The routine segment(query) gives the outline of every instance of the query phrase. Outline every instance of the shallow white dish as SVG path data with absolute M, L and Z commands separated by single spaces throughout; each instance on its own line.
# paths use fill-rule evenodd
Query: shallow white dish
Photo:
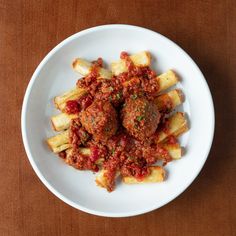
M 214 109 L 211 94 L 203 75 L 192 59 L 177 45 L 162 35 L 146 29 L 134 26 L 124 25 L 106 25 L 88 29 L 71 36 L 55 47 L 41 62 L 32 76 L 25 95 L 22 110 L 21 124 L 24 146 L 30 162 L 37 175 L 46 186 L 52 192 L 63 201 L 76 208 L 89 213 L 102 216 L 119 217 L 138 215 L 158 208 L 173 200 L 189 186 L 201 170 L 207 158 L 212 143 L 214 131 Z M 78 76 L 71 68 L 71 64 L 74 58 L 79 57 L 91 60 L 101 57 L 108 63 L 118 59 L 121 51 L 126 51 L 132 54 L 144 50 L 150 51 L 153 57 L 152 67 L 160 74 L 171 68 L 177 72 L 182 80 L 177 86 L 181 88 L 185 95 L 185 102 L 181 109 L 186 112 L 190 121 L 190 131 L 181 137 L 181 145 L 185 147 L 186 153 L 181 160 L 175 161 L 167 165 L 168 179 L 162 183 L 153 184 L 133 185 L 118 184 L 115 191 L 110 193 L 96 186 L 94 174 L 84 171 L 78 171 L 67 165 L 59 158 L 49 150 L 44 140 L 54 134 L 50 124 L 50 116 L 57 113 L 52 101 L 54 97 L 75 86 Z

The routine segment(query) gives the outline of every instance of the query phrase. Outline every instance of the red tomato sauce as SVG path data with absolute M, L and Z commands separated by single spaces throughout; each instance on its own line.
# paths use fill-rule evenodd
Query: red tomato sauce
M 136 67 L 132 62 L 126 52 L 121 52 L 121 59 L 125 59 L 128 71 L 121 74 L 110 79 L 97 79 L 99 66 L 101 68 L 103 63 L 101 58 L 94 62 L 91 74 L 77 81 L 77 87 L 86 89 L 87 94 L 78 100 L 68 101 L 66 105 L 66 112 L 69 114 L 79 113 L 87 108 L 92 104 L 94 100 L 108 101 L 115 107 L 119 120 L 118 130 L 112 137 L 106 140 L 95 141 L 92 135 L 87 132 L 85 128 L 81 125 L 80 118 L 72 120 L 69 132 L 69 141 L 72 146 L 72 154 L 67 161 L 67 163 L 81 170 L 91 170 L 95 172 L 99 170 L 101 163 L 106 171 L 106 176 L 108 180 L 108 190 L 111 191 L 114 189 L 117 172 L 120 172 L 122 176 L 132 176 L 141 180 L 149 174 L 148 168 L 159 160 L 163 160 L 164 164 L 172 160 L 167 150 L 155 142 L 156 135 L 153 135 L 146 140 L 139 140 L 129 135 L 122 125 L 120 119 L 121 110 L 127 99 L 136 99 L 140 97 L 144 97 L 149 100 L 153 100 L 157 96 L 159 89 L 159 84 L 155 72 L 148 67 Z M 79 146 L 90 148 L 91 155 L 84 155 L 79 152 Z M 163 132 L 168 132 L 168 123 L 164 122 L 160 125 Z M 169 143 L 176 143 L 176 139 L 170 136 Z M 61 157 L 65 159 L 65 153 L 60 153 Z M 163 120 L 165 115 L 163 112 L 162 116 Z

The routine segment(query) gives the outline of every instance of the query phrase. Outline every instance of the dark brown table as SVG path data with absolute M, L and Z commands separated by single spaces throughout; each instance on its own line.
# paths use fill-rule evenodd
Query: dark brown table
M 144 1 L 126 1 L 104 0 L 58 1 L 44 0 L 40 1 L 0 0 L 0 115 L 0 181 L 0 235 L 130 235 L 188 235 L 236 235 L 236 139 L 235 126 L 236 94 L 236 2 L 232 0 L 218 1 Z M 24 92 L 34 70 L 49 50 L 71 34 L 90 27 L 110 23 L 118 23 L 131 24 L 145 27 L 161 33 L 177 43 L 190 54 L 204 73 L 213 95 L 216 114 L 216 130 L 213 146 L 209 157 L 201 173 L 191 186 L 181 195 L 171 203 L 153 212 L 136 217 L 115 219 L 93 216 L 74 209 L 55 197 L 39 180 L 30 165 L 25 153 L 21 138 L 20 117 L 22 103 Z

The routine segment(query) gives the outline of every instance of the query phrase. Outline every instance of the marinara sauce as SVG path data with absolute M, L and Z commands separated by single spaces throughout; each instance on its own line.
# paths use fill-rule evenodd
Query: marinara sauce
M 79 118 L 72 120 L 69 131 L 70 135 L 70 143 L 72 146 L 72 152 L 67 159 L 63 153 L 60 155 L 65 159 L 67 163 L 81 170 L 91 170 L 95 172 L 102 166 L 106 171 L 106 175 L 108 182 L 108 191 L 114 190 L 116 176 L 118 172 L 123 176 L 133 176 L 141 181 L 146 176 L 149 174 L 148 167 L 160 160 L 165 164 L 171 161 L 171 157 L 162 145 L 156 143 L 156 133 L 146 138 L 138 135 L 134 136 L 122 125 L 123 111 L 136 114 L 134 110 L 125 111 L 124 107 L 126 106 L 127 101 L 135 101 L 140 98 L 152 102 L 157 95 L 159 90 L 159 83 L 157 78 L 155 72 L 148 67 L 139 67 L 135 66 L 126 52 L 122 52 L 120 58 L 125 60 L 127 71 L 109 79 L 98 79 L 99 75 L 99 70 L 102 66 L 103 62 L 101 58 L 94 62 L 91 73 L 77 82 L 77 87 L 85 89 L 87 93 L 81 98 L 77 100 L 68 101 L 65 109 L 68 114 L 78 114 Z M 115 108 L 116 116 L 113 112 L 105 111 L 110 115 L 103 114 L 104 110 L 102 106 L 93 111 L 93 106 L 90 105 L 97 101 L 102 101 L 102 105 L 108 103 Z M 90 134 L 81 123 L 80 113 L 87 110 L 89 106 L 89 114 L 94 114 L 93 117 L 89 116 L 87 118 L 83 116 L 83 123 L 89 120 Z M 100 130 L 105 133 L 107 128 L 107 132 L 115 132 L 106 139 L 94 139 L 93 132 Z M 162 122 L 165 118 L 165 111 L 160 111 L 160 126 L 156 129 L 168 132 L 168 124 Z M 90 155 L 83 155 L 80 151 L 80 147 L 89 147 L 91 152 Z M 145 120 L 145 113 L 137 116 L 137 125 Z M 114 130 L 109 120 L 117 119 L 118 125 Z M 171 144 L 176 144 L 176 139 L 171 136 L 168 140 Z M 99 114 L 99 121 L 96 120 L 96 114 Z

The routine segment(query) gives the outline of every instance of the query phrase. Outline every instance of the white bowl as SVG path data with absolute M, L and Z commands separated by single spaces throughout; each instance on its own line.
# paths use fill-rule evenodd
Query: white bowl
M 21 121 L 23 141 L 30 163 L 38 176 L 51 192 L 68 204 L 78 209 L 95 215 L 115 217 L 133 216 L 151 211 L 160 207 L 171 201 L 184 191 L 196 177 L 202 168 L 207 158 L 212 143 L 214 131 L 214 109 L 210 91 L 202 73 L 194 62 L 182 49 L 169 39 L 155 32 L 140 27 L 125 25 L 106 25 L 88 29 L 75 34 L 65 40 L 55 47 L 41 62 L 34 73 L 29 84 L 24 98 Z M 186 153 L 181 160 L 174 161 L 167 165 L 168 179 L 162 183 L 154 184 L 132 185 L 118 184 L 116 190 L 110 193 L 96 186 L 94 181 L 95 177 L 93 173 L 85 171 L 79 171 L 67 165 L 63 161 L 50 151 L 45 143 L 46 138 L 54 135 L 50 123 L 50 116 L 57 113 L 52 101 L 54 97 L 75 86 L 78 76 L 71 68 L 71 64 L 74 58 L 79 57 L 91 60 L 101 57 L 108 63 L 118 59 L 121 51 L 132 53 L 138 52 L 143 50 L 149 50 L 153 57 L 153 67 L 158 73 L 162 73 L 171 68 L 177 72 L 182 80 L 177 86 L 183 90 L 186 99 L 181 109 L 187 113 L 190 123 L 190 130 L 181 139 L 181 143 L 186 149 Z

